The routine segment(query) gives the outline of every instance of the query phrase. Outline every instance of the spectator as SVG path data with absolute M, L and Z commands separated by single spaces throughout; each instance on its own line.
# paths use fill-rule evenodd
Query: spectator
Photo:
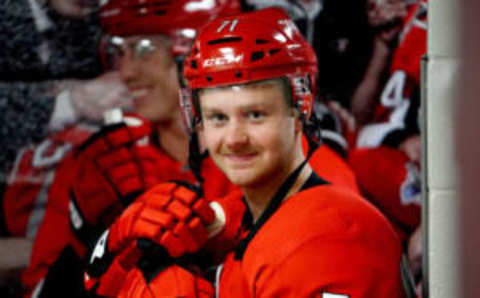
M 382 1 L 384 0 L 367 0 L 367 8 L 368 22 L 373 33 L 374 34 L 372 52 L 368 66 L 362 80 L 356 89 L 351 100 L 352 104 L 351 109 L 358 125 L 363 125 L 371 121 L 381 89 L 383 88 L 394 50 L 395 50 L 402 27 L 402 20 L 406 15 L 406 0 Z

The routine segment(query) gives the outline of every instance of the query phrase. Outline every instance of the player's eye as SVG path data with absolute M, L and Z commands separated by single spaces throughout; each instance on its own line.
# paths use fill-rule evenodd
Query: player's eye
M 253 111 L 248 111 L 246 115 L 249 120 L 257 121 L 261 121 L 265 118 L 266 114 L 266 113 L 262 111 L 255 110 Z
M 205 117 L 204 117 L 206 122 L 215 125 L 220 125 L 225 123 L 228 119 L 228 118 L 225 114 L 213 112 L 211 113 L 206 113 Z

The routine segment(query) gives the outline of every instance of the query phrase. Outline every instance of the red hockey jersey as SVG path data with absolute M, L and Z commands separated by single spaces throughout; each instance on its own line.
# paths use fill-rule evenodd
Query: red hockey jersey
M 288 198 L 253 238 L 241 259 L 235 259 L 234 253 L 229 255 L 217 275 L 217 291 L 220 297 L 320 297 L 324 298 L 389 297 L 404 297 L 399 273 L 401 249 L 398 239 L 384 217 L 363 199 L 346 190 L 331 185 L 324 185 L 307 189 Z
M 235 252 L 231 252 L 217 271 L 217 297 L 282 297 L 367 298 L 403 297 L 400 273 L 400 264 L 401 248 L 399 240 L 385 218 L 365 200 L 345 188 L 327 185 L 309 188 L 289 197 L 266 223 L 259 230 L 240 259 L 235 259 Z M 195 293 L 196 297 L 204 297 L 205 293 L 195 290 L 194 278 L 190 275 L 168 270 L 168 274 L 162 278 L 162 271 L 148 283 L 139 270 L 131 271 L 120 293 L 120 297 L 163 297 L 167 293 Z M 241 240 L 248 231 L 243 228 L 238 219 L 229 222 L 237 226 L 232 230 L 230 226 L 225 228 Z M 240 201 L 243 193 L 237 192 L 224 199 Z

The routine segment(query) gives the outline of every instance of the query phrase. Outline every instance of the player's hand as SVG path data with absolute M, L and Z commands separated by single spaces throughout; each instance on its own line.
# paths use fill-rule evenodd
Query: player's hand
M 137 247 L 135 243 L 133 243 L 119 254 L 115 255 L 108 250 L 107 239 L 109 231 L 107 230 L 98 240 L 91 254 L 90 254 L 84 275 L 84 285 L 87 291 L 95 296 L 106 297 L 114 297 L 118 296 L 120 290 L 127 277 L 129 272 L 141 257 L 142 253 Z
M 222 248 L 233 248 L 238 241 L 238 229 L 241 223 L 245 207 L 239 195 L 227 197 L 216 202 L 208 203 L 200 197 L 197 191 L 190 186 L 181 186 L 175 183 L 167 183 L 158 185 L 146 193 L 130 206 L 98 240 L 94 250 L 90 255 L 84 280 L 87 290 L 108 296 L 117 296 L 120 285 L 125 279 L 126 273 L 139 264 L 144 255 L 148 260 L 153 257 L 155 262 L 159 260 L 158 253 L 164 263 L 156 263 L 160 266 L 168 266 L 173 264 L 172 257 L 179 257 L 185 253 L 194 253 L 200 249 L 208 238 L 212 238 L 212 247 L 219 243 Z M 164 251 L 170 259 L 162 259 Z M 155 270 L 156 274 L 162 274 L 160 270 Z M 216 252 L 219 256 L 224 252 Z M 230 228 L 225 228 L 227 223 Z
M 172 265 L 160 272 L 150 280 L 147 280 L 141 271 L 134 271 L 129 275 L 124 287 L 118 296 L 119 298 L 126 297 L 137 297 L 141 298 L 152 297 L 181 297 L 210 298 L 215 297 L 215 292 L 211 283 L 204 278 L 198 273 L 190 271 L 178 265 Z
M 206 200 L 200 197 L 198 193 L 175 183 L 169 183 L 156 186 L 142 196 L 125 211 L 111 226 L 108 238 L 108 247 L 111 252 L 119 252 L 135 241 L 142 239 L 146 239 L 164 248 L 172 258 L 176 258 L 188 253 L 196 253 L 208 239 L 208 232 L 207 227 L 215 221 L 215 213 Z
M 121 288 L 115 286 L 118 280 L 124 279 L 127 272 L 137 264 L 144 253 L 159 252 L 158 247 L 167 252 L 170 257 L 176 258 L 188 253 L 195 253 L 207 241 L 208 235 L 207 226 L 214 222 L 215 212 L 206 201 L 199 196 L 197 192 L 174 183 L 158 185 L 127 208 L 108 230 L 97 240 L 95 247 L 90 255 L 84 279 L 85 286 L 90 291 L 112 294 L 116 289 Z
M 132 118 L 137 121 L 133 126 L 124 123 L 107 126 L 87 140 L 75 153 L 78 164 L 78 168 L 74 182 L 71 187 L 70 192 L 71 201 L 70 206 L 71 224 L 76 235 L 84 242 L 89 242 L 89 230 L 98 228 L 102 231 L 109 226 L 118 215 L 138 196 L 158 183 L 160 179 L 161 164 L 159 164 L 159 154 L 155 148 L 148 144 L 150 129 L 149 124 L 136 118 Z M 126 121 L 131 119 L 126 117 Z
M 92 80 L 76 80 L 70 82 L 69 87 L 70 95 L 73 107 L 78 118 L 83 118 L 93 120 L 101 120 L 104 112 L 113 108 L 121 108 L 128 109 L 132 107 L 133 103 L 127 87 L 122 81 L 118 72 L 108 72 Z

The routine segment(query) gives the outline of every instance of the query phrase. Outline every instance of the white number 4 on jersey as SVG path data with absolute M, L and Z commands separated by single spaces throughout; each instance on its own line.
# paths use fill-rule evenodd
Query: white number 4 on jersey
M 322 294 L 321 298 L 348 298 L 351 296 L 347 295 L 338 294 L 326 293 L 322 293 Z

